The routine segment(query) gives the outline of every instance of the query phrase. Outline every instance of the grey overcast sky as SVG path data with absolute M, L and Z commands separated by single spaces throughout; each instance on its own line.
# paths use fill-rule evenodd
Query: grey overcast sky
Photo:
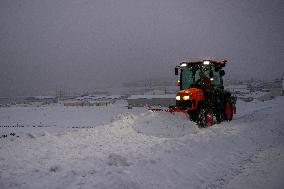
M 43 94 L 47 92 L 54 91 L 56 87 L 61 87 L 73 89 L 87 89 L 100 86 L 115 86 L 127 81 L 132 81 L 162 78 L 173 78 L 173 67 L 182 60 L 195 60 L 208 58 L 229 60 L 226 77 L 246 79 L 252 78 L 265 79 L 279 77 L 284 74 L 284 10 L 284 0 L 278 0 L 0 0 L 0 96 L 14 95 Z

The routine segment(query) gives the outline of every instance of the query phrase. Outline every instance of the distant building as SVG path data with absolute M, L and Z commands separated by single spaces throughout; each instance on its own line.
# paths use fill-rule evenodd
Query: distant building
M 31 96 L 33 97 L 28 97 L 24 99 L 25 103 L 31 103 L 40 102 L 44 104 L 56 103 L 57 102 L 57 98 L 48 96 Z
M 136 107 L 153 106 L 160 106 L 165 107 L 174 106 L 175 104 L 175 94 L 168 94 L 166 95 L 134 95 L 130 96 L 127 100 L 129 108 L 130 107 Z

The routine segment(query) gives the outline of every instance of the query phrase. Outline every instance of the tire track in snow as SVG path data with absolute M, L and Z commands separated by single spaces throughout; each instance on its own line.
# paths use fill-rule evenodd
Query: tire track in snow
M 222 185 L 219 184 L 219 188 L 223 188 L 240 189 L 245 187 L 252 188 L 275 188 L 275 189 L 279 188 L 283 188 L 284 184 L 282 177 L 284 173 L 284 146 L 278 146 L 276 147 L 269 147 L 265 149 L 259 150 L 248 158 L 243 161 L 239 162 L 240 164 L 239 169 L 236 170 L 238 174 L 232 175 L 229 179 L 225 177 L 220 178 L 226 182 Z
M 283 187 L 284 185 L 279 175 L 284 175 L 284 160 L 279 161 L 280 157 L 276 162 L 277 156 L 283 157 L 284 147 L 283 149 L 284 142 L 283 138 L 284 134 L 283 127 L 281 127 L 281 119 L 274 114 L 272 106 L 268 106 L 253 110 L 237 117 L 230 124 L 240 128 L 241 134 L 240 132 L 239 140 L 245 141 L 246 145 L 254 148 L 250 151 L 240 148 L 240 154 L 237 153 L 231 165 L 225 165 L 229 167 L 222 175 L 218 176 L 205 187 L 209 189 L 222 188 L 237 188 L 239 189 L 249 187 L 247 188 L 274 188 L 267 185 L 264 187 L 256 182 L 250 185 L 251 182 L 258 178 L 262 178 L 265 180 L 273 180 L 279 183 L 281 183 Z M 274 172 L 271 170 L 264 170 L 270 162 L 273 167 L 282 166 L 279 170 L 283 172 L 273 177 L 269 176 Z M 277 104 L 277 108 L 281 110 L 281 104 Z M 274 157 L 269 154 L 276 154 Z M 270 184 L 275 182 L 269 181 Z M 270 124 L 262 124 L 264 123 L 272 123 Z M 250 175 L 250 179 L 246 177 Z M 238 186 L 240 182 L 242 185 Z M 277 188 L 283 188 L 278 186 Z

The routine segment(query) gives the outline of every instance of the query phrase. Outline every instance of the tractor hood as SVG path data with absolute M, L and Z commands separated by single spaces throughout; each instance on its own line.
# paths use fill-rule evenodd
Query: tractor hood
M 189 96 L 189 99 L 204 99 L 204 93 L 202 89 L 198 88 L 191 88 L 187 89 L 181 90 L 177 92 L 177 96 L 180 96 L 181 101 L 183 98 L 184 100 L 184 96 Z

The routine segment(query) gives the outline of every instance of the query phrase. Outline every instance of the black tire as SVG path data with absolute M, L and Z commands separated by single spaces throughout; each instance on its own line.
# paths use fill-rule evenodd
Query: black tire
M 198 118 L 198 114 L 196 110 L 194 111 L 188 112 L 189 117 L 191 121 L 196 122 L 197 122 Z
M 213 125 L 213 114 L 209 111 L 205 109 L 201 109 L 198 114 L 197 119 L 197 123 L 198 127 L 208 127 Z
M 220 122 L 224 121 L 224 116 L 223 112 L 219 111 L 216 113 L 216 118 L 217 124 L 222 123 Z

